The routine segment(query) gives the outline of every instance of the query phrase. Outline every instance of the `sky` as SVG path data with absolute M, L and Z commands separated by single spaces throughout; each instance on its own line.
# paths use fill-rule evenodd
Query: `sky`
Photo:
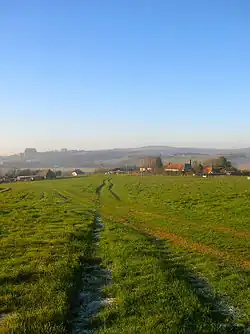
M 23 151 L 25 147 L 35 147 L 39 150 L 66 148 L 83 149 L 92 149 L 126 147 L 137 147 L 149 145 L 186 146 L 228 148 L 250 147 L 250 0 L 117 0 L 9 0 L 0 2 L 0 155 Z

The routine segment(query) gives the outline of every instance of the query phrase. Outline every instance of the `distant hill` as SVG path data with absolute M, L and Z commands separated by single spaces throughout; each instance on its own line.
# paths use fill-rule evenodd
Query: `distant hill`
M 13 167 L 18 168 L 43 168 L 47 167 L 80 168 L 97 168 L 101 166 L 108 167 L 115 167 L 123 165 L 136 165 L 141 156 L 156 156 L 161 155 L 164 160 L 174 162 L 185 161 L 189 159 L 201 161 L 205 160 L 212 156 L 224 155 L 236 166 L 245 166 L 250 165 L 250 148 L 234 149 L 233 150 L 227 149 L 206 148 L 184 147 L 158 146 L 144 146 L 146 147 L 135 148 L 98 150 L 84 151 L 70 150 L 68 151 L 65 149 L 61 151 L 39 152 L 32 150 L 32 152 L 26 151 L 26 152 L 10 156 L 0 157 L 0 168 L 9 168 Z

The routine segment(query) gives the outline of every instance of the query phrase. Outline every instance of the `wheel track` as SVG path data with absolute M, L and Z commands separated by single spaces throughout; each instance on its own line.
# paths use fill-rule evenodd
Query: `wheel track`
M 221 333 L 246 333 L 249 323 L 245 327 L 237 324 L 238 320 L 242 314 L 238 308 L 232 307 L 229 296 L 224 295 L 217 293 L 207 279 L 198 274 L 192 265 L 195 261 L 202 262 L 202 258 L 193 260 L 191 254 L 187 255 L 185 252 L 175 253 L 166 245 L 166 241 L 139 230 L 128 224 L 124 224 L 128 227 L 134 229 L 153 243 L 155 244 L 158 251 L 156 256 L 159 258 L 159 266 L 162 266 L 163 271 L 170 270 L 172 273 L 175 280 L 184 282 L 195 295 L 197 298 L 203 309 L 207 309 L 206 315 L 210 320 L 219 325 L 221 329 Z M 183 328 L 185 327 L 185 323 L 183 323 Z
M 243 333 L 243 326 L 237 326 L 236 323 L 239 312 L 236 308 L 232 307 L 228 298 L 219 294 L 215 292 L 213 288 L 206 279 L 201 276 L 197 275 L 190 267 L 191 266 L 187 267 L 187 263 L 186 259 L 187 257 L 184 253 L 178 254 L 174 253 L 167 247 L 165 242 L 157 237 L 157 239 L 153 238 L 149 235 L 145 234 L 146 237 L 151 239 L 153 243 L 156 243 L 162 257 L 160 260 L 160 265 L 165 269 L 166 267 L 174 270 L 174 275 L 177 280 L 183 281 L 187 284 L 197 297 L 201 305 L 209 310 L 209 316 L 213 321 L 217 322 L 221 322 L 221 328 L 225 330 L 227 328 L 228 332 L 233 332 L 237 327 Z M 189 265 L 191 262 L 189 260 Z
M 96 192 L 97 196 L 95 217 L 91 237 L 91 241 L 89 253 L 90 257 L 84 261 L 82 271 L 82 286 L 78 296 L 78 304 L 73 311 L 73 319 L 71 329 L 71 334 L 93 333 L 100 324 L 95 324 L 95 319 L 101 309 L 102 308 L 111 304 L 115 301 L 111 296 L 107 296 L 102 292 L 105 286 L 112 284 L 112 274 L 111 270 L 103 267 L 102 264 L 102 259 L 98 257 L 98 253 L 99 241 L 101 237 L 101 233 L 105 228 L 104 224 L 102 224 L 100 216 L 97 210 L 100 205 L 101 189 L 107 184 L 105 179 L 102 184 L 96 188 Z
M 56 195 L 57 196 L 65 200 L 65 201 L 69 201 L 70 200 L 69 197 L 56 190 L 54 190 L 54 192 Z
M 176 279 L 184 281 L 194 293 L 203 307 L 208 309 L 209 317 L 214 321 L 219 323 L 221 327 L 221 332 L 226 333 L 248 333 L 249 327 L 249 323 L 245 327 L 236 325 L 240 313 L 239 310 L 230 305 L 229 297 L 221 295 L 215 292 L 213 288 L 206 279 L 196 274 L 193 270 L 195 270 L 195 265 L 199 266 L 202 262 L 202 258 L 192 257 L 192 254 L 188 254 L 183 251 L 177 254 L 172 252 L 166 245 L 166 240 L 168 240 L 170 236 L 164 236 L 163 240 L 161 235 L 151 235 L 144 231 L 123 221 L 123 223 L 131 228 L 135 229 L 140 233 L 151 239 L 157 246 L 162 256 L 159 260 L 159 265 L 166 269 L 166 265 L 170 269 L 174 270 Z M 97 285 L 98 279 L 95 273 L 99 273 L 100 279 L 103 283 L 99 287 L 99 293 L 101 288 L 112 282 L 112 275 L 111 271 L 100 268 L 101 260 L 99 262 L 94 264 L 90 261 L 89 266 L 86 267 L 86 270 L 90 270 L 90 276 L 85 277 L 85 282 L 90 282 L 90 286 L 97 286 L 92 282 L 94 277 Z M 100 294 L 95 291 L 93 293 L 95 301 L 91 302 L 92 307 L 89 316 L 92 317 L 96 315 L 100 309 L 102 307 L 114 302 L 114 299 L 110 298 L 102 299 Z M 108 181 L 108 189 L 115 199 L 120 200 L 120 197 L 112 191 L 113 185 L 112 179 L 107 179 L 95 190 L 98 197 L 97 202 L 97 206 L 100 206 L 101 191 Z M 93 233 L 93 237 L 95 240 L 97 248 L 100 235 L 94 228 Z M 91 300 L 89 292 L 83 292 L 82 296 L 83 300 Z M 81 331 L 73 333 L 91 333 L 91 331 Z M 97 214 L 97 223 L 100 224 L 100 216 Z M 102 281 L 103 278 L 105 282 Z
M 121 200 L 119 196 L 113 191 L 113 188 L 114 184 L 112 183 L 112 179 L 110 179 L 112 178 L 108 179 L 109 184 L 108 188 L 110 192 L 116 200 L 120 201 Z
M 0 188 L 0 193 L 4 193 L 9 191 L 13 189 L 11 188 Z

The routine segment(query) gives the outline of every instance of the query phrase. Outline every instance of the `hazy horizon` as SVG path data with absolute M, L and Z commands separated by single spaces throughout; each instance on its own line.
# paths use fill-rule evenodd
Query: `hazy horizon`
M 118 2 L 114 0 L 104 2 L 99 0 L 75 1 L 73 6 L 70 1 L 46 0 L 39 2 L 29 0 L 13 1 L 1 3 L 0 19 L 1 43 L 0 66 L 1 73 L 0 82 L 0 155 L 22 152 L 27 147 L 34 147 L 39 150 L 67 148 L 96 149 L 138 147 L 152 145 L 198 147 L 239 148 L 250 147 L 249 125 L 250 121 L 250 42 L 250 1 L 230 2 L 224 0 L 204 2 L 195 0 L 189 2 L 182 0 L 176 2 L 145 0 Z
M 159 143 L 157 144 L 145 144 L 133 146 L 124 146 L 102 147 L 93 148 L 79 147 L 69 147 L 65 146 L 61 147 L 57 147 L 45 148 L 37 147 L 30 145 L 27 146 L 19 149 L 8 151 L 0 151 L 0 156 L 7 156 L 9 155 L 23 153 L 26 148 L 36 148 L 37 152 L 56 151 L 60 151 L 60 150 L 65 148 L 68 150 L 83 150 L 90 151 L 121 149 L 137 149 L 145 147 L 151 147 L 149 146 L 156 147 L 161 146 L 166 147 L 183 148 L 192 149 L 190 148 L 201 149 L 223 149 L 227 150 L 233 149 L 231 150 L 238 149 L 246 149 L 250 147 L 250 145 L 237 146 L 229 145 L 230 146 L 225 145 L 219 146 L 221 145 L 215 145 L 210 144 L 201 146 L 197 144 L 190 145 L 172 144 L 165 144 Z

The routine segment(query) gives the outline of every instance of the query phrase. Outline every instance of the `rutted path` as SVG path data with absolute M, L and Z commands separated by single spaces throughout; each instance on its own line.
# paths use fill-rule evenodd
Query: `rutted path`
M 0 188 L 0 193 L 2 193 L 7 192 L 11 190 L 11 188 Z
M 118 219 L 114 218 L 109 215 L 108 219 L 114 222 L 119 222 L 130 228 L 137 230 L 140 234 L 144 235 L 156 244 L 162 255 L 161 261 L 163 268 L 168 267 L 175 270 L 176 278 L 177 280 L 185 282 L 197 297 L 200 303 L 204 309 L 207 309 L 207 316 L 211 321 L 219 323 L 222 332 L 244 333 L 248 333 L 250 330 L 249 324 L 243 325 L 237 325 L 238 321 L 241 316 L 241 311 L 232 305 L 229 296 L 216 292 L 213 287 L 206 279 L 199 275 L 188 266 L 186 268 L 186 263 L 182 261 L 185 256 L 185 251 L 179 254 L 174 253 L 168 248 L 163 239 L 173 241 L 172 234 L 156 233 L 152 235 L 148 229 L 139 228 L 125 219 Z M 112 184 L 112 179 L 108 179 L 109 185 L 109 190 L 115 198 L 120 200 L 119 195 L 112 193 L 113 182 Z M 196 247 L 194 250 L 197 251 Z
M 65 200 L 69 200 L 69 198 L 60 192 L 56 190 L 54 190 L 54 192 L 56 195 L 57 196 Z
M 78 304 L 73 311 L 73 317 L 71 334 L 92 333 L 95 329 L 95 319 L 102 307 L 108 306 L 113 303 L 113 299 L 109 296 L 106 296 L 103 292 L 104 287 L 112 283 L 112 274 L 111 270 L 102 267 L 102 259 L 98 257 L 98 253 L 99 241 L 101 237 L 101 233 L 105 228 L 101 221 L 101 219 L 97 210 L 96 213 L 93 225 L 90 255 L 89 259 L 85 260 L 83 264 L 82 276 L 81 280 L 82 286 L 78 296 Z M 98 194 L 97 207 L 99 204 L 101 190 L 105 184 L 105 179 L 103 182 L 96 190 L 97 196 Z
M 120 201 L 121 200 L 119 196 L 113 191 L 113 188 L 114 184 L 112 183 L 112 179 L 108 179 L 109 185 L 108 187 L 110 192 L 116 200 Z
M 206 319 L 211 322 L 218 325 L 223 333 L 229 332 L 238 333 L 243 333 L 248 327 L 237 326 L 237 321 L 240 315 L 240 311 L 232 306 L 229 298 L 216 292 L 206 279 L 196 274 L 195 270 L 190 267 L 185 259 L 185 251 L 178 254 L 173 252 L 165 244 L 164 239 L 171 240 L 171 235 L 167 235 L 157 234 L 153 235 L 147 231 L 140 229 L 124 220 L 120 222 L 137 231 L 155 245 L 155 249 L 161 254 L 159 258 L 159 265 L 163 271 L 169 268 L 176 282 L 181 282 L 188 286 L 199 301 L 201 308 L 207 310 Z M 79 292 L 78 299 L 78 304 L 74 311 L 75 314 L 71 334 L 90 333 L 94 333 L 102 328 L 102 324 L 98 319 L 98 315 L 101 309 L 114 303 L 115 299 L 110 296 L 105 295 L 103 291 L 104 287 L 112 284 L 112 270 L 102 267 L 102 260 L 98 255 L 99 240 L 104 229 L 99 213 L 102 188 L 106 186 L 116 200 L 120 200 L 119 196 L 112 191 L 113 186 L 112 179 L 106 179 L 96 190 L 97 197 L 96 204 L 96 212 L 91 239 L 91 250 L 89 258 L 83 262 L 82 280 L 82 286 Z M 114 218 L 114 223 L 118 220 Z M 184 322 L 182 327 L 185 328 Z
M 174 245 L 176 245 L 188 250 L 193 251 L 197 253 L 210 255 L 217 259 L 234 264 L 248 270 L 250 269 L 250 261 L 240 258 L 236 258 L 231 256 L 226 252 L 209 246 L 198 242 L 191 241 L 177 234 L 171 233 L 166 230 L 158 228 L 152 225 L 150 228 L 142 222 L 138 225 L 136 224 L 128 223 L 128 218 L 127 216 L 116 218 L 109 214 L 109 219 L 113 221 L 118 221 L 128 226 L 130 226 L 137 230 L 141 233 L 147 233 L 154 237 L 167 240 Z
M 102 184 L 96 188 L 96 193 L 98 197 L 98 201 L 100 201 L 100 197 L 102 188 L 105 186 L 106 182 L 106 180 L 104 179 Z

